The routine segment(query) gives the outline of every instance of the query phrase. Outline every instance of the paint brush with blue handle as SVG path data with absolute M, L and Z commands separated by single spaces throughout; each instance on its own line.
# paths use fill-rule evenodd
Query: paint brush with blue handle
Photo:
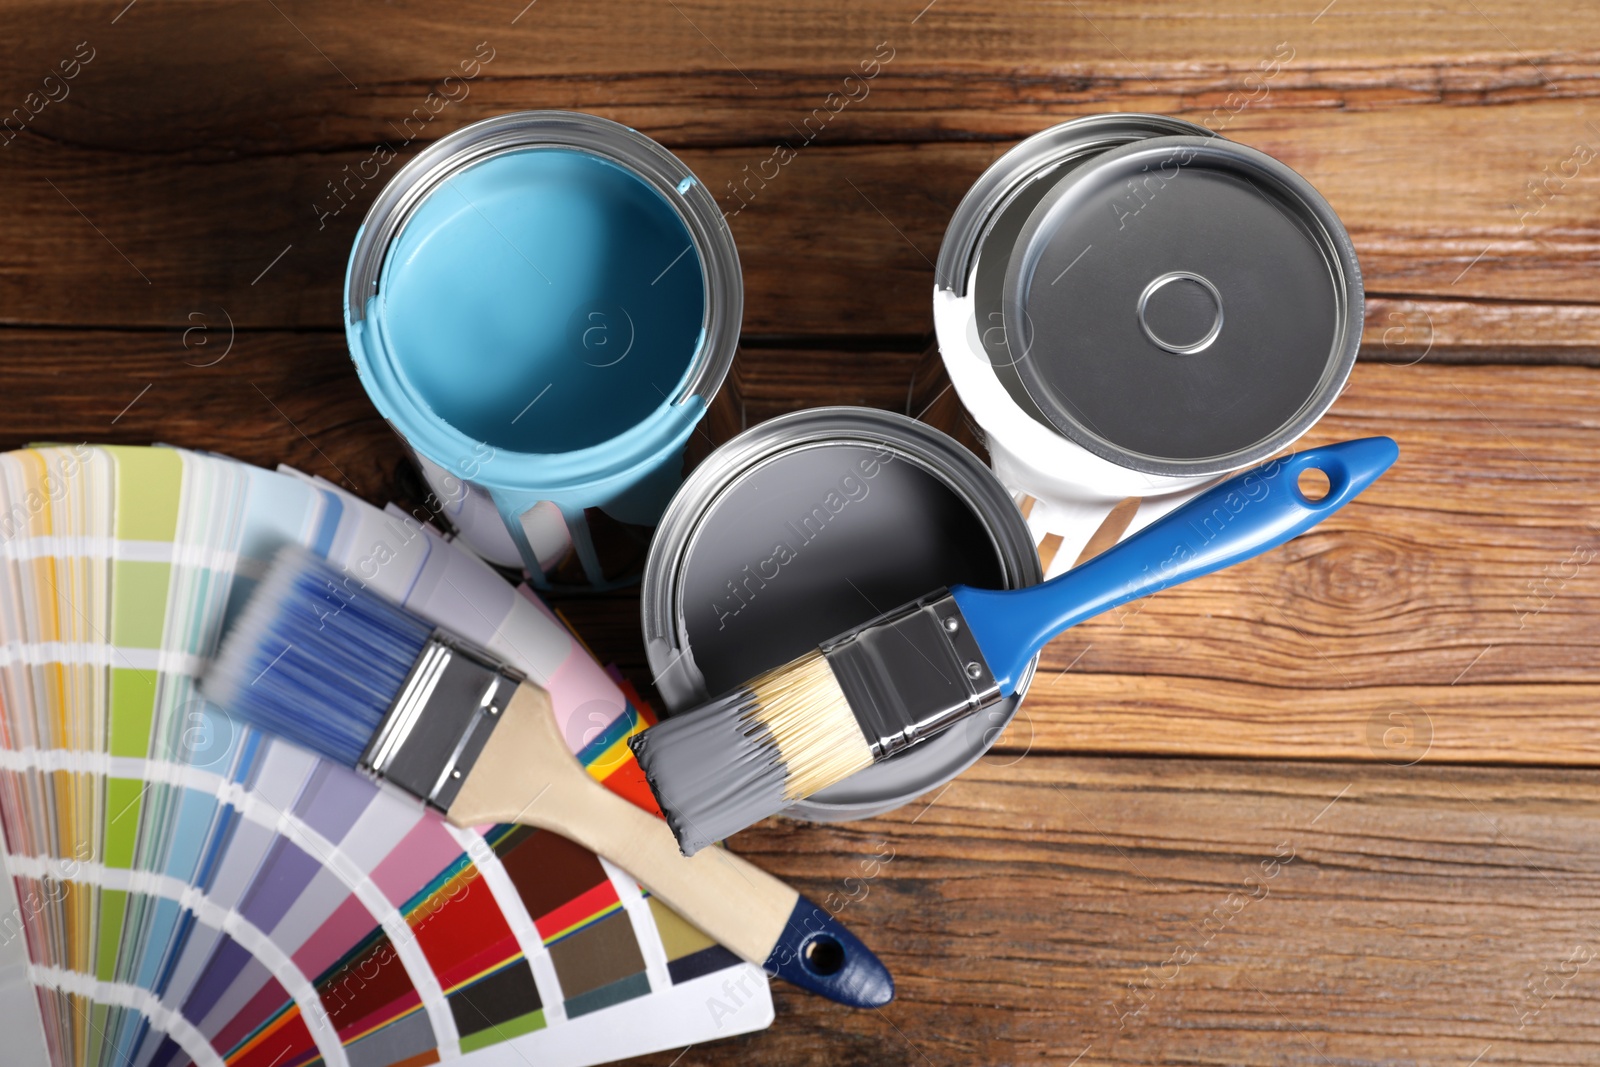
M 667 719 L 629 741 L 686 856 L 904 749 L 1013 694 L 1029 663 L 1051 638 L 1077 623 L 1134 599 L 1252 558 L 1312 528 L 1372 484 L 1398 457 L 1398 445 L 1387 437 L 1373 437 L 1304 451 L 1230 477 L 1107 551 L 1049 582 L 1026 588 L 1001 591 L 957 587 L 935 591 L 853 630 L 693 711 Z M 1327 494 L 1313 502 L 1297 486 L 1301 473 L 1320 469 L 1330 481 Z
M 558 729 L 547 692 L 504 663 L 387 600 L 297 545 L 281 551 L 223 644 L 201 687 L 203 695 L 255 727 L 399 788 L 434 808 L 459 827 L 513 822 L 553 831 L 614 862 L 687 920 L 737 955 L 802 988 L 852 1007 L 878 1007 L 893 999 L 893 980 L 880 961 L 838 921 L 784 883 L 730 852 L 716 849 L 686 861 L 664 822 L 595 782 L 572 755 Z

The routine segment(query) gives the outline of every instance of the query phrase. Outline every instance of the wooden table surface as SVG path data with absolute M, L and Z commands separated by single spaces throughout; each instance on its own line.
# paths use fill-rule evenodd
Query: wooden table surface
M 644 1061 L 666 1064 L 1588 1064 L 1600 1062 L 1600 592 L 1594 488 L 1600 415 L 1600 7 L 1524 0 L 1143 3 L 928 0 L 567 0 L 373 3 L 6 0 L 0 12 L 0 167 L 0 447 L 42 438 L 189 445 L 327 475 L 377 502 L 415 495 L 401 449 L 361 392 L 341 335 L 341 279 L 352 236 L 379 185 L 420 146 L 481 117 L 522 108 L 580 108 L 631 124 L 681 154 L 731 213 L 748 294 L 736 383 L 745 423 L 825 401 L 906 410 L 950 401 L 928 388 L 932 261 L 957 200 L 988 163 L 1020 138 L 1069 117 L 1116 110 L 1178 114 L 1282 158 L 1325 193 L 1355 239 L 1368 294 L 1365 345 L 1347 391 L 1310 437 L 1317 442 L 1383 432 L 1402 442 L 1401 464 L 1362 500 L 1285 549 L 1077 629 L 1050 647 L 1023 713 L 992 755 L 949 787 L 883 818 L 834 827 L 769 822 L 734 845 L 819 900 L 833 899 L 897 974 L 899 999 L 881 1011 L 852 1012 L 780 988 L 770 1031 Z M 632 594 L 563 603 L 598 652 L 647 685 Z M 757 194 L 733 195 L 740 181 L 875 56 L 878 74 Z

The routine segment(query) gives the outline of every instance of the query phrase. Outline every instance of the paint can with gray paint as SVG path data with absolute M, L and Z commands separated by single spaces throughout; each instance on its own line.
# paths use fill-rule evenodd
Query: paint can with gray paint
M 822 641 L 940 586 L 962 583 L 989 588 L 1019 588 L 1041 581 L 1041 567 L 1025 522 L 1005 488 L 971 452 L 937 430 L 903 416 L 876 410 L 835 406 L 792 413 L 755 426 L 710 454 L 677 492 L 657 529 L 643 577 L 641 614 L 649 664 L 668 711 L 683 711 L 814 648 Z M 829 822 L 879 815 L 943 784 L 980 759 L 1014 717 L 1032 674 L 1031 666 L 1015 697 L 957 727 L 790 807 L 786 815 Z

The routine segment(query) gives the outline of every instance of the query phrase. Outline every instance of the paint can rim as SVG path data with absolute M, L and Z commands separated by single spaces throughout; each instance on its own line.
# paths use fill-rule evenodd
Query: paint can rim
M 1141 113 L 1110 113 L 1080 117 L 1052 126 L 1021 141 L 988 166 L 960 201 L 943 236 L 936 264 L 936 285 L 960 296 L 968 295 L 978 255 L 997 218 L 1011 201 L 1035 180 L 1062 165 L 1089 158 L 1111 148 L 1155 136 L 1216 136 L 1202 126 L 1169 116 Z
M 675 395 L 667 399 L 669 409 L 694 401 L 709 403 L 730 371 L 742 324 L 744 289 L 738 252 L 725 216 L 701 181 L 677 156 L 649 137 L 625 125 L 591 114 L 553 110 L 511 112 L 478 121 L 444 136 L 407 162 L 385 185 L 369 209 L 350 252 L 343 293 L 344 319 L 353 359 L 367 391 L 391 425 L 396 425 L 393 391 L 382 387 L 380 368 L 363 365 L 373 357 L 355 342 L 357 332 L 373 333 L 365 324 L 367 302 L 378 293 L 386 257 L 414 213 L 446 179 L 497 155 L 542 148 L 563 149 L 585 152 L 620 167 L 658 194 L 688 230 L 699 262 L 705 294 L 699 342 Z M 617 451 L 613 440 L 562 453 L 521 453 L 500 449 L 506 456 L 558 456 L 578 463 L 572 476 L 581 481 L 616 473 Z M 416 422 L 436 424 L 439 436 L 459 450 L 475 444 L 468 434 L 419 408 Z M 412 408 L 422 403 L 402 388 L 398 392 Z M 402 434 L 415 448 L 425 445 Z

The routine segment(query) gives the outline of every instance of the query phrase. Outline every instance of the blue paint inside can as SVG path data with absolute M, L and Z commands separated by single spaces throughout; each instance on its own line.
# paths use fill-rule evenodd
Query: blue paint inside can
M 533 148 L 502 153 L 467 167 L 432 189 L 407 220 L 384 263 L 374 309 L 380 316 L 392 366 L 418 401 L 461 434 L 499 450 L 524 454 L 563 454 L 603 444 L 646 422 L 678 394 L 700 347 L 707 298 L 702 265 L 687 227 L 673 206 L 638 176 L 595 154 L 564 148 Z

